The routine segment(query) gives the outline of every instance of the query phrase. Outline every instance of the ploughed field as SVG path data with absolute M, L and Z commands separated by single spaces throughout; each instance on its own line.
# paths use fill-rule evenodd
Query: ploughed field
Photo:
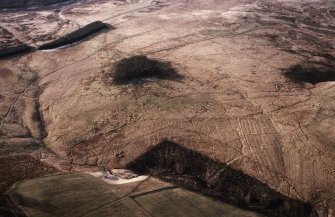
M 0 216 L 227 216 L 310 216 L 333 217 L 335 212 L 335 2 L 324 0 L 311 1 L 229 0 L 225 1 L 175 0 L 141 0 L 21 1 L 0 1 Z M 113 169 L 128 169 L 138 173 L 122 172 Z

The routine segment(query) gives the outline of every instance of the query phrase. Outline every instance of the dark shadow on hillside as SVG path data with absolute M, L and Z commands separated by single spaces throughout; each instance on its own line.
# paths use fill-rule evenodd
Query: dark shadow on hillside
M 136 55 L 128 58 L 124 58 L 114 64 L 112 73 L 108 74 L 109 78 L 105 79 L 107 84 L 109 79 L 111 79 L 113 84 L 119 85 L 131 83 L 135 83 L 133 84 L 144 82 L 151 78 L 154 78 L 170 80 L 174 80 L 182 78 L 172 66 L 170 62 L 166 62 L 155 59 L 151 59 L 144 55 Z
M 18 55 L 25 54 L 34 50 L 34 48 L 25 44 L 21 44 L 16 46 L 3 49 L 0 49 L 0 59 L 5 58 L 12 57 L 16 55 Z
M 335 65 L 331 66 L 319 64 L 298 64 L 285 71 L 284 75 L 291 80 L 296 83 L 301 83 L 305 82 L 313 84 L 318 84 L 316 83 L 331 81 L 335 81 Z
M 83 40 L 93 36 L 99 32 L 108 29 L 108 28 L 113 29 L 113 27 L 100 21 L 97 21 L 90 23 L 62 37 L 48 43 L 42 45 L 37 49 L 42 50 L 44 50 L 53 49 L 72 44 Z
M 55 4 L 65 2 L 71 0 L 1 0 L 0 3 L 0 9 L 17 8 L 22 8 L 26 7 L 39 6 L 43 5 L 43 6 Z
M 251 210 L 255 210 L 268 216 L 277 217 L 307 217 L 318 216 L 312 206 L 304 202 L 290 198 L 270 188 L 270 187 L 258 180 L 245 174 L 241 171 L 232 168 L 221 162 L 213 160 L 208 157 L 173 142 L 165 140 L 160 143 L 134 161 L 130 163 L 127 167 L 139 173 L 152 175 L 185 188 L 203 193 L 229 203 Z

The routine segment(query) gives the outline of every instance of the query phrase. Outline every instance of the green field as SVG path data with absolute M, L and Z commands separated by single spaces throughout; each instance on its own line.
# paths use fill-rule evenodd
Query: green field
M 90 216 L 94 217 L 101 216 L 134 217 L 183 217 L 187 216 L 196 217 L 208 217 L 261 216 L 261 215 L 232 206 L 202 195 L 179 188 L 153 178 L 150 178 L 144 181 L 120 185 L 111 185 L 91 175 L 90 174 L 74 174 L 58 175 L 28 180 L 18 184 L 10 193 L 11 196 L 29 216 L 36 217 L 73 216 Z

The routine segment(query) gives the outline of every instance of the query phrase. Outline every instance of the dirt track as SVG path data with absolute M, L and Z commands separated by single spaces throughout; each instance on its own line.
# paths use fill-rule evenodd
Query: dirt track
M 58 164 L 60 170 L 81 166 L 100 167 L 108 169 L 124 167 L 138 158 L 165 139 L 175 142 L 225 164 L 265 183 L 271 188 L 287 196 L 313 205 L 318 211 L 320 216 L 332 216 L 334 212 L 335 197 L 334 106 L 335 26 L 335 5 L 333 1 L 214 1 L 187 0 L 183 1 L 112 1 L 92 0 L 74 4 L 68 4 L 27 11 L 22 10 L 1 12 L 0 23 L 21 35 L 21 39 L 4 30 L 0 39 L 1 46 L 23 40 L 30 45 L 38 46 L 67 34 L 93 21 L 102 21 L 116 28 L 69 47 L 50 51 L 37 51 L 26 55 L 0 61 L 0 71 L 8 75 L 0 77 L 0 101 L 2 140 L 6 143 L 23 137 L 38 140 L 62 158 L 62 164 Z M 140 54 L 171 63 L 183 78 L 179 81 L 155 80 L 137 85 L 109 86 L 103 81 L 104 75 L 111 72 L 113 63 L 123 58 Z M 17 129 L 10 135 L 4 128 L 13 123 Z M 48 159 L 52 164 L 56 161 Z

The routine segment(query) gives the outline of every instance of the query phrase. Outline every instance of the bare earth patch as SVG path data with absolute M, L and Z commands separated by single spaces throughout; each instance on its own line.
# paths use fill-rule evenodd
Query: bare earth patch
M 17 161 L 9 155 L 19 155 L 17 169 L 25 175 L 17 176 L 15 168 L 1 171 L 0 177 L 8 177 L 3 188 L 7 190 L 12 182 L 54 172 L 44 162 L 62 171 L 100 172 L 108 175 L 115 169 L 123 169 L 138 160 L 148 162 L 146 155 L 160 163 L 146 168 L 145 172 L 187 188 L 201 186 L 211 192 L 210 197 L 219 196 L 221 200 L 272 216 L 274 212 L 289 216 L 314 216 L 329 217 L 334 215 L 335 193 L 334 111 L 335 3 L 328 0 L 302 1 L 229 0 L 225 1 L 175 0 L 110 1 L 90 0 L 19 9 L 1 10 L 0 25 L 0 49 L 25 44 L 35 48 L 32 52 L 0 59 L 0 155 L 9 162 Z M 150 193 L 116 202 L 112 210 L 123 211 L 125 206 L 136 207 L 140 205 L 145 207 L 143 213 L 152 210 L 169 210 L 177 204 L 151 206 L 151 201 L 175 200 L 177 196 L 165 197 L 169 192 L 165 189 L 162 194 Z M 62 39 L 90 25 L 91 22 L 113 26 L 113 31 L 102 31 L 77 43 L 73 40 L 65 40 L 69 46 L 46 50 L 35 50 L 42 45 Z M 22 182 L 19 186 L 45 182 L 44 194 L 62 195 L 61 191 L 53 192 L 49 185 L 54 179 L 71 188 L 73 179 L 54 176 L 49 179 L 36 179 Z M 44 208 L 45 201 L 36 194 L 33 201 L 28 199 L 34 192 L 25 189 L 19 200 L 31 206 L 39 205 L 37 210 L 49 215 Z M 89 209 L 82 213 L 90 215 L 106 211 L 93 201 Z M 57 213 L 67 200 L 46 203 Z M 163 141 L 170 141 L 168 148 L 152 152 Z M 180 209 L 189 207 L 192 201 L 185 195 L 185 203 L 180 203 Z M 208 200 L 201 195 L 195 204 Z M 83 190 L 97 198 L 96 194 L 81 186 Z M 172 195 L 190 194 L 177 190 Z M 25 157 L 29 152 L 37 161 Z M 185 152 L 170 144 L 178 144 Z M 218 211 L 216 202 L 211 204 Z M 28 172 L 36 166 L 36 172 Z M 71 212 L 71 206 L 63 212 Z M 155 182 L 152 187 L 161 186 Z M 131 211 L 128 215 L 137 216 Z M 43 173 L 45 167 L 50 169 Z

